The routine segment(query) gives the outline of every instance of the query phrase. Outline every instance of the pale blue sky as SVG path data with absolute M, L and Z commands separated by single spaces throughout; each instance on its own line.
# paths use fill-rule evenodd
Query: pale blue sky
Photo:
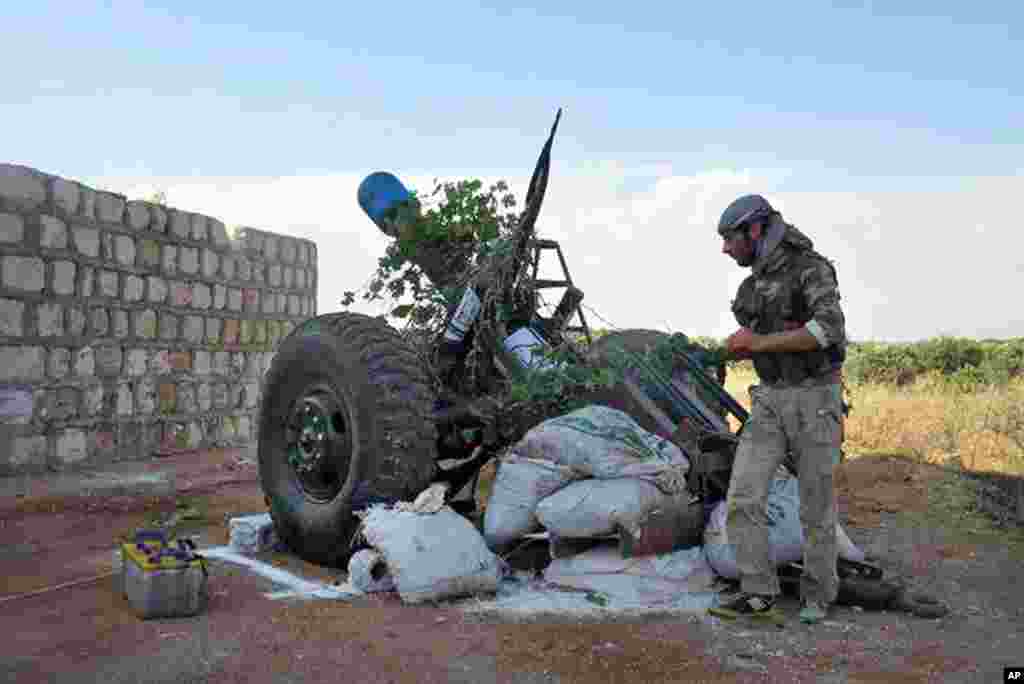
M 548 224 L 586 276 L 602 249 L 616 251 L 624 236 L 579 227 L 612 215 L 634 244 L 649 240 L 629 261 L 642 261 L 675 226 L 710 227 L 733 193 L 750 190 L 773 193 L 788 215 L 837 258 L 859 337 L 910 338 L 938 333 L 1024 335 L 1020 316 L 976 311 L 981 289 L 964 301 L 969 324 L 946 307 L 908 317 L 912 296 L 891 273 L 893 252 L 914 248 L 908 235 L 897 247 L 888 237 L 902 231 L 972 231 L 998 243 L 1003 226 L 1020 224 L 1016 198 L 1024 188 L 1024 93 L 1019 72 L 1024 60 L 1024 5 L 1018 2 L 756 3 L 549 3 L 558 9 L 479 3 L 134 3 L 38 2 L 6 4 L 0 12 L 0 54 L 4 59 L 2 160 L 127 192 L 148 185 L 168 188 L 171 204 L 221 217 L 362 250 L 348 272 L 322 284 L 319 310 L 332 310 L 348 280 L 364 281 L 382 243 L 359 233 L 375 230 L 352 209 L 357 179 L 379 168 L 427 181 L 436 174 L 505 176 L 524 183 L 557 107 L 565 109 L 554 158 Z M 594 306 L 618 312 L 619 324 L 682 328 L 698 333 L 726 333 L 731 321 L 721 316 L 742 273 L 719 255 L 713 237 L 681 244 L 715 269 L 700 272 L 700 279 L 722 278 L 713 302 L 661 322 L 602 285 L 596 272 Z M 997 267 L 1011 289 L 1024 285 L 1016 257 L 1000 254 Z M 668 209 L 670 215 L 636 214 L 643 203 Z M 954 248 L 940 257 L 959 264 L 966 254 Z M 917 240 L 929 250 L 944 240 Z M 1016 228 L 1004 237 L 1021 242 Z

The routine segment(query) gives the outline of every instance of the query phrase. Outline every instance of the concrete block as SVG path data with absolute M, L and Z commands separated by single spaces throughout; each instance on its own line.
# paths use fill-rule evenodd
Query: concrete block
M 211 278 L 215 276 L 219 269 L 220 258 L 214 251 L 208 248 L 202 249 L 201 264 L 202 275 L 207 278 Z
M 66 348 L 53 348 L 49 350 L 46 373 L 50 379 L 60 379 L 65 377 L 70 373 L 71 355 L 71 351 Z
M 245 415 L 237 417 L 237 429 L 236 436 L 241 441 L 247 442 L 251 440 L 252 430 L 252 422 L 249 416 L 243 416 Z
M 287 295 L 283 293 L 279 293 L 269 295 L 276 299 L 275 309 L 277 314 L 282 314 L 286 313 L 287 307 Z
M 193 355 L 193 373 L 200 376 L 209 375 L 211 371 L 211 357 L 210 352 L 203 350 L 196 350 Z
M 85 347 L 78 350 L 73 354 L 74 374 L 80 377 L 91 377 L 95 375 L 95 350 L 91 347 Z
M 206 241 L 208 236 L 208 224 L 207 217 L 200 214 L 193 214 L 191 218 L 191 239 L 198 241 Z
M 145 282 L 141 277 L 131 274 L 127 274 L 124 278 L 124 288 L 123 299 L 128 302 L 137 302 L 142 300 L 145 290 Z
M 193 291 L 190 285 L 181 281 L 175 281 L 170 284 L 171 292 L 171 304 L 178 307 L 188 307 L 192 305 L 192 301 Z
M 129 201 L 126 206 L 125 221 L 128 226 L 135 230 L 143 230 L 149 227 L 151 218 L 149 205 L 145 202 L 136 200 L 134 201 Z
M 243 292 L 244 311 L 251 313 L 259 313 L 260 297 L 260 291 L 254 288 L 246 288 Z
M 245 354 L 242 352 L 235 352 L 231 354 L 230 365 L 230 373 L 232 377 L 240 377 L 244 374 L 245 360 Z
M 89 298 L 93 296 L 95 289 L 95 269 L 92 267 L 79 265 L 78 269 L 78 289 L 79 297 L 84 298 Z
M 272 550 L 277 546 L 278 540 L 272 519 L 269 513 L 232 517 L 229 523 L 229 547 L 239 553 L 259 553 Z
M 0 213 L 0 243 L 10 243 L 19 244 L 24 241 L 24 221 L 21 216 L 13 213 Z
M 283 278 L 281 265 L 277 264 L 273 264 L 268 267 L 268 282 L 271 287 L 277 288 L 282 286 Z
M 21 209 L 33 209 L 46 201 L 46 188 L 40 174 L 26 167 L 9 164 L 0 164 L 0 196 L 9 204 Z
M 176 411 L 181 414 L 185 414 L 189 415 L 197 413 L 197 408 L 196 389 L 194 384 L 190 383 L 178 383 L 176 393 Z
M 145 375 L 148 369 L 150 352 L 146 349 L 130 349 L 125 351 L 124 362 L 124 375 L 135 377 Z
M 202 343 L 205 332 L 205 321 L 202 316 L 185 316 L 182 327 L 182 336 L 185 341 L 194 344 Z
M 128 312 L 120 309 L 115 309 L 110 312 L 111 320 L 111 328 L 113 333 L 116 338 L 124 338 L 128 336 L 129 332 L 129 319 Z
M 156 240 L 145 239 L 140 241 L 138 249 L 138 256 L 140 265 L 146 268 L 155 270 L 161 265 L 161 245 Z
M 80 185 L 79 190 L 80 194 L 79 215 L 91 220 L 95 218 L 96 197 L 97 193 L 90 188 Z
M 240 280 L 247 281 L 252 278 L 252 264 L 246 257 L 238 257 L 235 259 L 236 273 L 236 278 Z
M 76 274 L 76 263 L 69 261 L 57 261 L 53 263 L 53 270 L 51 287 L 53 294 L 71 296 L 75 294 Z
M 3 256 L 2 263 L 3 285 L 8 288 L 28 292 L 41 292 L 44 285 L 45 265 L 42 259 L 34 257 L 10 256 Z
M 262 308 L 262 312 L 265 314 L 273 314 L 277 312 L 277 303 L 278 299 L 275 293 L 268 293 L 263 297 Z
M 263 256 L 268 261 L 277 261 L 279 254 L 279 240 L 276 236 L 267 235 L 264 240 L 263 249 Z
M 218 284 L 213 286 L 213 300 L 212 305 L 215 310 L 223 310 L 226 304 L 227 290 L 223 285 Z
M 115 377 L 121 375 L 123 358 L 123 352 L 121 347 L 104 345 L 96 348 L 95 353 L 97 375 L 107 377 Z
M 215 374 L 223 375 L 227 376 L 230 372 L 230 353 L 225 351 L 218 351 L 213 354 L 212 369 Z
M 179 266 L 181 271 L 186 274 L 193 275 L 197 274 L 199 270 L 199 250 L 191 247 L 179 247 Z
M 171 370 L 187 372 L 191 371 L 192 367 L 192 352 L 186 351 L 174 351 L 168 353 L 168 360 Z
M 160 312 L 158 317 L 159 337 L 163 340 L 176 340 L 178 336 L 179 317 L 173 314 L 165 312 Z
M 155 276 L 147 276 L 147 300 L 153 303 L 162 304 L 167 300 L 168 292 L 168 285 L 163 279 Z
M 25 304 L 21 301 L 10 299 L 0 299 L 0 336 L 13 336 L 18 337 L 24 335 L 24 322 Z
M 284 287 L 288 289 L 294 288 L 295 280 L 295 271 L 290 267 L 284 267 L 282 274 L 282 282 Z
M 293 264 L 296 259 L 296 244 L 294 240 L 290 239 L 283 239 L 281 242 L 281 251 L 280 256 L 282 261 L 287 264 Z
M 53 178 L 51 182 L 51 189 L 55 205 L 61 210 L 70 215 L 74 214 L 78 211 L 80 200 L 80 193 L 79 188 L 76 184 L 61 178 Z
M 193 284 L 192 289 L 192 304 L 195 308 L 203 310 L 208 310 L 212 303 L 212 299 L 210 286 L 203 283 L 198 282 Z
M 230 280 L 235 277 L 236 269 L 236 263 L 235 258 L 229 255 L 225 255 L 220 260 L 221 272 L 224 278 Z
M 136 413 L 140 415 L 151 415 L 156 411 L 157 403 L 157 390 L 155 381 L 151 378 L 144 378 L 135 383 L 134 390 L 134 405 Z
M 131 266 L 135 265 L 136 255 L 136 247 L 135 240 L 129 236 L 119 235 L 114 238 L 114 253 L 115 259 L 121 266 Z
M 178 269 L 177 264 L 177 247 L 173 245 L 164 244 L 161 249 L 162 255 L 162 268 L 165 276 L 175 275 Z
M 71 233 L 75 248 L 78 252 L 87 257 L 94 258 L 98 258 L 100 254 L 100 242 L 99 231 L 94 228 L 83 226 L 72 226 Z
M 182 239 L 189 239 L 191 232 L 191 217 L 189 213 L 181 211 L 170 211 L 169 222 L 170 234 Z
M 288 313 L 293 316 L 297 316 L 301 314 L 300 301 L 299 297 L 296 295 L 288 295 Z
M 83 416 L 92 417 L 99 415 L 102 411 L 103 407 L 104 391 L 102 384 L 97 383 L 93 383 L 82 388 L 82 405 L 81 412 Z
M 158 331 L 157 318 L 157 314 L 152 310 L 145 310 L 133 312 L 134 323 L 133 327 L 135 336 L 141 339 L 151 340 L 156 339 Z
M 223 322 L 221 318 L 211 318 L 213 317 L 205 319 L 205 338 L 207 343 L 216 344 L 220 342 Z
M 105 192 L 98 192 L 96 199 L 96 218 L 101 221 L 109 223 L 121 224 L 124 216 L 126 202 L 124 198 L 120 196 Z
M 107 310 L 101 307 L 95 307 L 90 312 L 90 324 L 93 335 L 101 337 L 106 335 L 110 329 L 110 322 Z
M 196 384 L 196 404 L 199 412 L 209 412 L 212 406 L 212 397 L 210 383 L 201 382 Z
M 267 321 L 261 320 L 253 321 L 253 343 L 259 345 L 263 345 L 267 343 Z
M 241 290 L 233 288 L 229 288 L 227 295 L 227 308 L 232 311 L 242 311 L 242 303 L 243 299 Z
M 210 235 L 210 239 L 216 248 L 222 249 L 228 246 L 229 239 L 226 227 L 222 222 L 216 219 L 211 218 L 207 221 Z
M 45 413 L 45 403 L 48 393 L 44 390 L 34 390 L 31 384 L 0 384 L 0 440 L 4 437 L 9 425 L 27 425 L 32 421 L 34 414 L 43 414 L 36 416 L 37 420 L 43 420 Z
M 305 289 L 305 269 L 295 269 L 294 274 L 294 279 L 295 287 L 299 289 Z
M 4 462 L 14 470 L 21 472 L 41 472 L 47 465 L 48 442 L 45 436 L 37 435 L 35 436 L 17 436 L 12 438 L 10 442 L 10 450 L 0 462 Z
M 243 386 L 243 406 L 248 409 L 254 409 L 258 406 L 259 396 L 259 383 L 255 382 L 246 382 Z
M 251 270 L 251 280 L 256 284 L 263 284 L 265 281 L 265 272 L 266 266 L 260 262 L 253 262 Z
M 161 414 L 168 415 L 175 413 L 177 404 L 177 386 L 172 382 L 163 382 L 158 385 L 158 391 L 159 411 Z
M 64 387 L 54 390 L 46 391 L 40 407 L 40 419 L 49 422 L 60 422 L 75 419 L 79 413 L 80 398 L 78 388 Z
M 66 429 L 57 433 L 55 444 L 55 454 L 58 464 L 66 466 L 78 463 L 86 459 L 88 455 L 87 442 L 87 433 L 80 429 Z
M 215 409 L 226 409 L 229 405 L 229 397 L 227 384 L 222 382 L 212 384 L 213 405 Z
M 159 205 L 151 205 L 150 208 L 151 217 L 150 226 L 151 230 L 162 233 L 166 231 L 168 220 L 168 214 L 165 208 Z
M 160 350 L 154 352 L 150 357 L 149 372 L 160 375 L 169 374 L 172 370 L 170 355 L 172 353 L 168 350 Z
M 0 346 L 0 381 L 11 380 L 42 380 L 45 375 L 45 363 L 46 357 L 45 350 L 40 347 L 16 346 Z
M 232 345 L 238 343 L 239 337 L 240 322 L 236 319 L 228 319 L 224 321 L 223 334 L 223 338 L 224 344 Z
M 64 308 L 60 304 L 45 302 L 37 305 L 36 314 L 37 334 L 43 337 L 60 336 L 64 334 Z
M 116 402 L 116 414 L 121 417 L 130 416 L 133 414 L 133 389 L 131 384 L 127 383 L 119 383 L 117 387 Z
M 252 344 L 253 320 L 245 319 L 240 320 L 239 337 L 239 344 L 244 345 Z
M 119 298 L 120 294 L 119 289 L 119 274 L 115 271 L 102 270 L 99 274 L 99 296 L 110 298 Z
M 67 325 L 66 334 L 74 336 L 81 336 L 85 334 L 87 319 L 86 315 L 83 309 L 77 306 L 68 307 L 67 314 Z

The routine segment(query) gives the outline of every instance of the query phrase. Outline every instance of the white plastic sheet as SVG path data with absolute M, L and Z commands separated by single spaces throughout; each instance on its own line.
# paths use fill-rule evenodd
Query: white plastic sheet
M 372 549 L 363 549 L 353 554 L 348 564 L 349 581 L 354 587 L 366 593 L 386 592 L 395 590 L 395 583 L 389 572 L 384 557 L 378 552 Z

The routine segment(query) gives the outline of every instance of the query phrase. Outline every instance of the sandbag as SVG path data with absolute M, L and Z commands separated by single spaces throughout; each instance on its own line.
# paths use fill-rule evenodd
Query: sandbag
M 385 505 L 375 505 L 367 510 L 361 528 L 363 539 L 383 556 L 401 599 L 408 604 L 453 597 L 495 592 L 503 574 L 503 565 L 499 558 L 489 550 L 482 536 L 470 522 L 447 506 L 435 513 L 427 514 L 395 510 Z
M 389 592 L 395 589 L 394 580 L 391 576 L 383 556 L 377 551 L 373 549 L 362 549 L 354 554 L 351 558 L 348 565 L 349 581 L 354 587 L 366 593 Z
M 799 515 L 800 504 L 798 479 L 790 476 L 773 478 L 769 490 L 767 505 L 770 556 L 775 566 L 802 560 L 804 541 L 803 531 Z M 705 528 L 704 537 L 705 552 L 711 565 L 717 574 L 723 577 L 735 579 L 739 576 L 734 549 L 728 540 L 726 525 L 727 507 L 724 499 L 716 505 Z M 836 527 L 838 556 L 848 560 L 864 561 L 864 553 L 854 545 L 838 521 Z
M 689 460 L 677 446 L 662 437 L 645 431 L 634 419 L 624 412 L 604 406 L 592 405 L 542 422 L 527 433 L 513 449 L 522 457 L 545 460 L 569 467 L 581 478 L 641 478 L 655 483 L 668 493 L 676 493 L 685 489 L 685 476 L 690 466 Z
M 668 496 L 647 480 L 633 478 L 603 479 L 588 479 L 572 483 L 540 501 L 536 510 L 537 520 L 551 533 L 560 537 L 596 537 L 612 534 L 619 527 L 628 530 L 634 530 L 642 518 L 653 509 L 667 500 Z
M 540 524 L 536 515 L 537 504 L 544 498 L 556 492 L 574 480 L 572 469 L 547 461 L 523 458 L 511 453 L 500 462 L 484 515 L 484 537 L 490 549 L 498 549 L 539 528 Z

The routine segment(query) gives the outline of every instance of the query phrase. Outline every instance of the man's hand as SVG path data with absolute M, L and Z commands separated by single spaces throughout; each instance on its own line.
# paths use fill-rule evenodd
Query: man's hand
M 726 343 L 726 349 L 732 359 L 743 359 L 750 358 L 754 350 L 755 341 L 757 336 L 748 328 L 742 327 L 727 338 Z

